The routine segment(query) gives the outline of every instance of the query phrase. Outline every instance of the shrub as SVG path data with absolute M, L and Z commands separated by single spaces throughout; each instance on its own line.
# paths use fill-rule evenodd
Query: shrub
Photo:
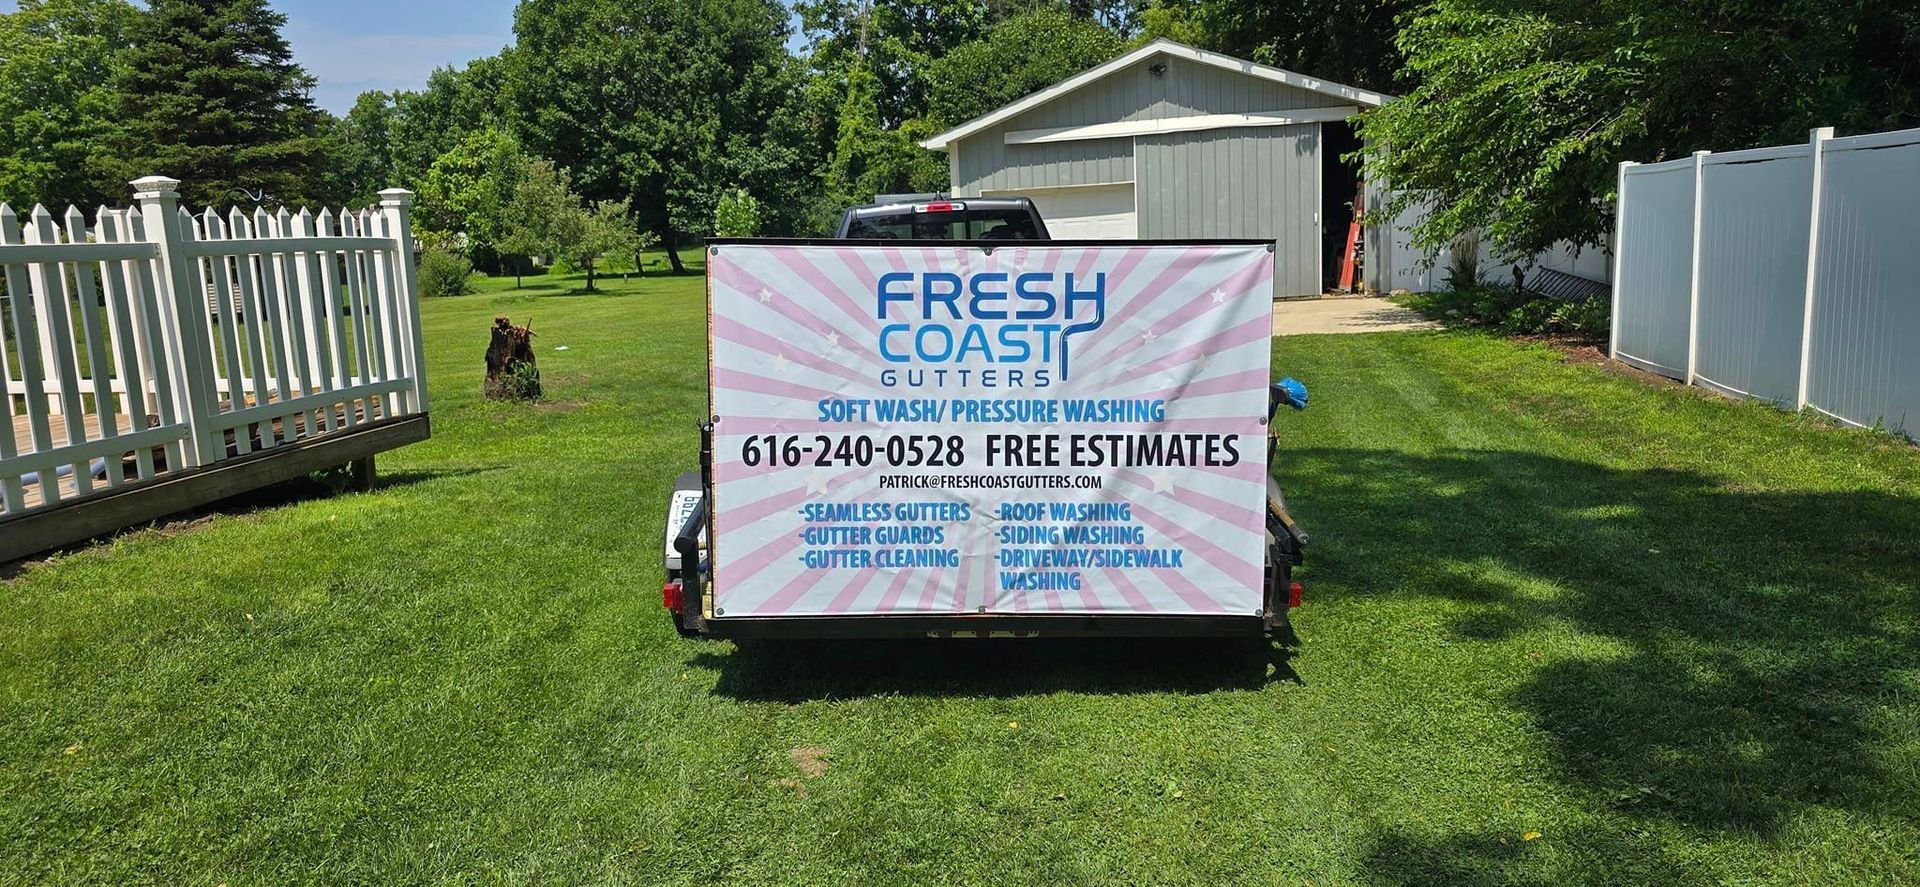
M 1457 284 L 1450 279 L 1447 287 L 1432 292 L 1409 295 L 1408 305 L 1448 324 L 1489 327 L 1506 334 L 1521 335 L 1562 335 L 1594 341 L 1604 340 L 1609 335 L 1610 307 L 1606 299 L 1591 299 L 1581 302 L 1571 302 L 1536 296 L 1519 291 L 1511 285 L 1479 281 Z
M 521 362 L 511 364 L 501 382 L 501 392 L 505 398 L 523 400 L 539 400 L 543 394 L 538 367 L 532 364 Z
M 459 296 L 473 292 L 472 278 L 473 272 L 471 263 L 464 257 L 454 252 L 438 248 L 428 248 L 422 254 L 419 267 L 421 293 L 423 297 Z

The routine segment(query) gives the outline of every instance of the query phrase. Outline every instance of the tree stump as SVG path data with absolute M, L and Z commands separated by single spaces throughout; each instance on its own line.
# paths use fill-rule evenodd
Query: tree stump
M 508 317 L 500 316 L 495 319 L 486 356 L 487 369 L 484 387 L 485 396 L 490 399 L 511 399 L 532 400 L 540 398 L 541 389 L 536 360 L 531 344 L 533 333 L 529 327 L 513 325 Z

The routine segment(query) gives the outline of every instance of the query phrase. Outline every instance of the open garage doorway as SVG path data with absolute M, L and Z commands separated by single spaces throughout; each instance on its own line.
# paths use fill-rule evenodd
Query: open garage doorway
M 1321 180 L 1322 291 L 1334 291 L 1338 286 L 1359 198 L 1361 183 L 1359 165 L 1343 158 L 1361 148 L 1361 142 L 1350 124 L 1344 121 L 1322 123 Z M 1353 279 L 1356 284 L 1360 279 L 1357 269 Z

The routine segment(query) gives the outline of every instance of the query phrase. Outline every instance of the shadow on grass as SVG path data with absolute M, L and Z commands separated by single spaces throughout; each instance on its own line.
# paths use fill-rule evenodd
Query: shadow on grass
M 1529 453 L 1464 451 L 1422 456 L 1390 451 L 1330 449 L 1291 452 L 1281 477 L 1315 539 L 1306 577 L 1319 598 L 1443 597 L 1466 608 L 1448 629 L 1458 640 L 1479 644 L 1529 643 L 1528 632 L 1576 632 L 1606 651 L 1553 662 L 1527 674 L 1507 697 L 1550 741 L 1558 778 L 1589 797 L 1592 806 L 1695 828 L 1778 836 L 1796 812 L 1819 805 L 1920 821 L 1909 768 L 1888 771 L 1882 762 L 1900 759 L 1899 723 L 1911 722 L 1918 699 L 1912 673 L 1920 658 L 1920 498 L 1878 491 L 1770 492 L 1732 487 L 1706 475 L 1676 470 L 1623 470 Z M 1511 850 L 1490 839 L 1460 846 L 1394 833 L 1378 849 L 1373 861 L 1383 880 L 1479 883 L 1504 870 Z M 1641 839 L 1598 836 L 1611 860 L 1650 850 Z
M 702 652 L 690 664 L 719 671 L 715 693 L 742 701 L 796 702 L 875 695 L 1009 697 L 1067 691 L 1093 693 L 1158 692 L 1197 694 L 1226 689 L 1259 689 L 1273 680 L 1297 680 L 1284 649 L 1262 639 L 1076 638 L 1034 639 L 912 639 L 746 642 L 728 654 Z
M 151 530 L 170 536 L 190 532 L 217 518 L 245 516 L 343 493 L 312 474 L 255 489 L 146 522 L 123 528 L 20 560 L 0 564 L 0 580 L 15 578 L 54 557 L 87 549 L 97 543 L 123 534 Z M 375 491 L 396 490 L 439 479 L 474 475 L 504 469 L 505 465 L 441 469 L 419 469 L 377 474 Z
M 1869 820 L 1920 822 L 1910 736 L 1920 716 L 1920 497 L 1870 489 L 1831 492 L 1758 490 L 1690 471 L 1616 468 L 1524 452 L 1460 451 L 1428 455 L 1353 449 L 1289 450 L 1281 478 L 1314 539 L 1304 579 L 1319 601 L 1445 599 L 1456 613 L 1440 629 L 1458 643 L 1486 645 L 1493 661 L 1510 651 L 1551 650 L 1543 665 L 1515 676 L 1503 702 L 1529 722 L 1547 744 L 1551 778 L 1599 815 L 1586 826 L 1547 837 L 1582 849 L 1553 855 L 1515 836 L 1385 831 L 1370 854 L 1368 877 L 1384 883 L 1506 883 L 1594 878 L 1597 872 L 1542 868 L 1601 858 L 1623 879 L 1687 880 L 1692 863 L 1663 853 L 1660 825 L 1777 841 L 1809 810 L 1848 810 Z M 789 701 L 886 693 L 999 696 L 1060 691 L 1195 693 L 1266 686 L 1271 657 L 1255 649 L 1198 642 L 896 642 L 767 646 L 696 657 L 695 665 L 720 670 L 718 692 L 739 699 Z M 1429 687 L 1441 693 L 1453 675 L 1434 673 Z

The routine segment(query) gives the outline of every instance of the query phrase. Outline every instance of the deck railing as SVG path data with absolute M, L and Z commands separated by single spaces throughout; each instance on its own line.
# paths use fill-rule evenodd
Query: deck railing
M 71 207 L 59 218 L 36 206 L 25 220 L 0 204 L 0 271 L 5 284 L 0 362 L 0 416 L 10 428 L 0 435 L 0 519 L 176 471 L 195 468 L 427 409 L 407 190 L 383 191 L 379 206 L 361 210 L 190 214 L 179 206 L 176 180 L 153 176 L 135 181 L 135 207 L 98 210 L 91 219 Z

